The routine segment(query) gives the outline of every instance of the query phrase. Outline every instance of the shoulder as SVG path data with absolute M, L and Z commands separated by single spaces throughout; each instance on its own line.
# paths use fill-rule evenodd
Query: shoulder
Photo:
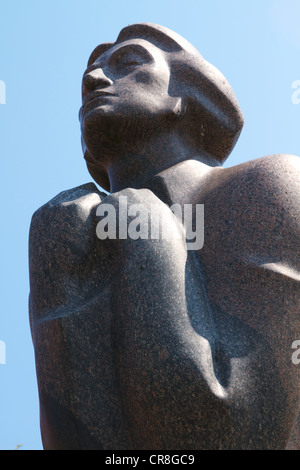
M 100 203 L 107 195 L 103 193 L 98 190 L 94 183 L 87 183 L 80 186 L 63 191 L 42 206 L 33 214 L 33 218 L 34 218 L 42 214 L 43 212 L 60 207 L 65 207 L 67 208 L 73 205 L 79 206 L 88 200 L 92 200 L 93 199 Z
M 299 245 L 300 227 L 300 158 L 296 156 L 281 154 L 261 158 L 215 172 L 215 177 L 210 183 L 210 187 L 206 197 L 207 205 L 210 209 L 211 228 L 209 233 L 215 238 L 214 230 L 219 233 L 222 241 L 228 251 L 236 249 L 240 252 L 244 251 L 260 254 L 262 258 L 292 260 L 296 257 L 295 251 Z
M 36 258 L 38 262 L 42 262 L 41 256 L 49 258 L 60 250 L 65 257 L 65 251 L 71 249 L 75 252 L 85 252 L 90 249 L 88 245 L 93 246 L 93 234 L 95 233 L 96 219 L 94 216 L 99 205 L 103 199 L 108 195 L 101 193 L 93 183 L 89 183 L 62 192 L 41 207 L 33 214 L 30 227 L 29 240 L 29 253 L 31 261 Z
M 233 175 L 239 176 L 245 179 L 245 182 L 248 178 L 252 182 L 256 182 L 254 189 L 261 183 L 268 184 L 272 183 L 284 187 L 293 182 L 299 182 L 300 174 L 300 157 L 294 155 L 284 154 L 280 154 L 276 155 L 272 155 L 252 160 L 228 169 Z
M 266 259 L 282 263 L 290 268 L 293 266 L 297 275 L 292 277 L 299 279 L 299 267 L 297 251 L 299 250 L 300 222 L 300 158 L 292 155 L 282 154 L 262 158 L 246 163 L 235 168 L 236 174 L 232 179 L 239 185 L 236 196 L 238 200 L 234 207 L 238 208 L 240 230 L 248 244 L 253 247 L 253 253 L 260 254 L 260 259 Z
M 278 154 L 264 157 L 247 162 L 224 170 L 223 177 L 223 184 L 231 186 L 233 192 L 233 196 L 243 202 L 245 206 L 249 210 L 259 207 L 264 210 L 265 214 L 272 210 L 282 211 L 283 210 L 295 217 L 299 216 L 300 204 L 300 157 L 286 154 Z
M 93 183 L 89 183 L 67 190 L 63 191 L 42 206 L 33 214 L 31 222 L 31 232 L 35 229 L 39 230 L 43 225 L 51 223 L 60 223 L 64 224 L 72 220 L 74 223 L 76 219 L 86 219 L 94 207 L 98 206 L 107 195 L 99 191 Z
M 223 169 L 225 179 L 232 178 L 232 179 L 241 178 L 244 183 L 248 180 L 252 182 L 257 181 L 257 185 L 259 182 L 278 181 L 284 186 L 290 181 L 295 180 L 295 181 L 299 180 L 300 174 L 300 157 L 294 155 L 284 154 L 279 154 L 277 155 L 271 155 L 247 161 L 247 162 L 231 167 Z

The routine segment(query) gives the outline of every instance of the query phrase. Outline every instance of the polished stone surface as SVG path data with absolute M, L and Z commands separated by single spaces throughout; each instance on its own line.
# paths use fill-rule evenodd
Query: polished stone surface
M 80 114 L 84 153 L 91 175 L 109 194 L 102 192 L 92 183 L 63 192 L 39 209 L 33 216 L 30 234 L 30 317 L 39 388 L 42 436 L 45 449 L 176 450 L 215 449 L 300 449 L 299 422 L 299 401 L 300 369 L 292 361 L 292 343 L 300 337 L 299 304 L 299 222 L 300 218 L 299 157 L 287 155 L 266 156 L 228 169 L 221 166 L 236 143 L 243 125 L 243 116 L 227 80 L 181 37 L 163 27 L 141 23 L 123 29 L 115 43 L 101 45 L 93 52 L 83 79 L 83 105 Z M 110 204 L 119 215 L 121 197 L 127 197 L 128 206 L 141 203 L 149 216 L 154 205 L 171 231 L 175 232 L 176 224 L 169 205 L 204 204 L 204 246 L 198 250 L 188 250 L 183 239 L 99 239 L 96 234 L 99 204 Z

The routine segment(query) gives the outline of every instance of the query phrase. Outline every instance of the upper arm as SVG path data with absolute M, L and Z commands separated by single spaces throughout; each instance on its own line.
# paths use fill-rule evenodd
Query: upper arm
M 209 194 L 206 202 L 205 241 L 201 255 L 203 259 L 208 282 L 208 294 L 211 301 L 215 303 L 223 310 L 247 323 L 271 342 L 280 361 L 292 366 L 291 357 L 291 345 L 300 335 L 300 317 L 299 313 L 300 293 L 299 283 L 300 277 L 299 229 L 300 225 L 300 179 L 299 158 L 286 155 L 261 158 L 225 171 L 217 187 Z
M 300 370 L 292 362 L 292 343 L 300 338 L 300 246 L 299 242 L 300 212 L 300 177 L 299 158 L 285 155 L 281 156 L 267 157 L 218 172 L 219 180 L 207 196 L 205 201 L 205 242 L 200 254 L 204 267 L 207 283 L 207 294 L 210 302 L 229 315 L 233 320 L 248 326 L 260 337 L 263 351 L 272 351 L 268 358 L 270 369 L 276 371 L 291 401 L 299 401 Z
M 256 160 L 246 173 L 245 178 L 247 183 L 242 195 L 251 223 L 245 221 L 245 226 L 252 240 L 250 244 L 252 248 L 252 257 L 261 258 L 261 264 L 277 264 L 279 270 L 285 270 L 286 276 L 290 276 L 300 281 L 300 258 L 299 254 L 300 226 L 300 157 L 288 155 L 278 155 Z
M 80 278 L 88 267 L 89 258 L 92 256 L 96 240 L 96 223 L 94 215 L 102 197 L 94 185 L 86 185 L 61 193 L 34 213 L 32 218 L 29 239 L 30 300 L 31 310 L 37 318 L 52 309 L 58 308 L 62 305 L 71 305 L 80 293 L 79 285 Z
M 238 274 L 240 278 L 236 295 L 240 298 L 239 308 L 243 310 L 248 317 L 248 322 L 260 335 L 273 352 L 274 361 L 277 365 L 280 377 L 284 384 L 291 401 L 299 401 L 300 370 L 292 361 L 292 346 L 295 340 L 300 340 L 300 158 L 288 155 L 279 155 L 265 158 L 254 162 L 251 175 L 246 176 L 249 180 L 249 196 L 243 195 L 248 213 L 248 221 L 244 218 L 242 225 L 241 235 L 244 239 L 240 268 Z M 294 410 L 297 415 L 297 406 Z M 274 365 L 270 363 L 270 369 Z

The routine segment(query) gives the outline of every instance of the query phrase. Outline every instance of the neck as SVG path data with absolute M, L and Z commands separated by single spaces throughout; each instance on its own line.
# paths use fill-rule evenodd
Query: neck
M 111 192 L 116 192 L 129 187 L 137 189 L 147 188 L 156 192 L 165 193 L 164 200 L 169 194 L 174 193 L 175 187 L 181 188 L 190 181 L 197 175 L 198 182 L 212 167 L 219 166 L 219 162 L 204 153 L 199 153 L 190 143 L 185 141 L 176 133 L 171 133 L 166 136 L 156 136 L 145 144 L 141 145 L 138 151 L 128 152 L 124 151 L 122 155 L 118 154 L 117 158 L 112 158 L 106 168 L 109 176 L 111 187 Z M 164 194 L 156 194 L 161 198 Z

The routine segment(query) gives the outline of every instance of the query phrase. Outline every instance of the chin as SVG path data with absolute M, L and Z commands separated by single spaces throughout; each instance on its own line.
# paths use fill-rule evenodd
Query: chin
M 113 111 L 107 106 L 102 106 L 85 114 L 81 122 L 82 135 L 89 151 L 92 155 L 99 155 L 105 148 L 105 152 L 112 153 L 128 152 L 136 150 L 144 146 L 150 138 L 161 130 L 162 122 L 161 116 L 151 116 L 145 113 L 130 113 Z
M 126 120 L 122 119 L 118 119 L 115 115 L 109 115 L 106 113 L 100 112 L 89 112 L 81 121 L 81 126 L 82 136 L 86 147 L 95 160 L 99 162 L 99 156 L 105 154 L 110 154 L 120 150 L 126 141 L 126 134 L 124 137 L 124 130 L 126 127 Z
M 100 144 L 121 145 L 130 140 L 130 136 L 134 133 L 134 128 L 137 124 L 132 125 L 132 119 L 128 118 L 128 116 L 120 115 L 112 112 L 108 109 L 102 107 L 89 112 L 82 118 L 81 125 L 82 134 L 88 148 L 90 146 L 94 147 Z

